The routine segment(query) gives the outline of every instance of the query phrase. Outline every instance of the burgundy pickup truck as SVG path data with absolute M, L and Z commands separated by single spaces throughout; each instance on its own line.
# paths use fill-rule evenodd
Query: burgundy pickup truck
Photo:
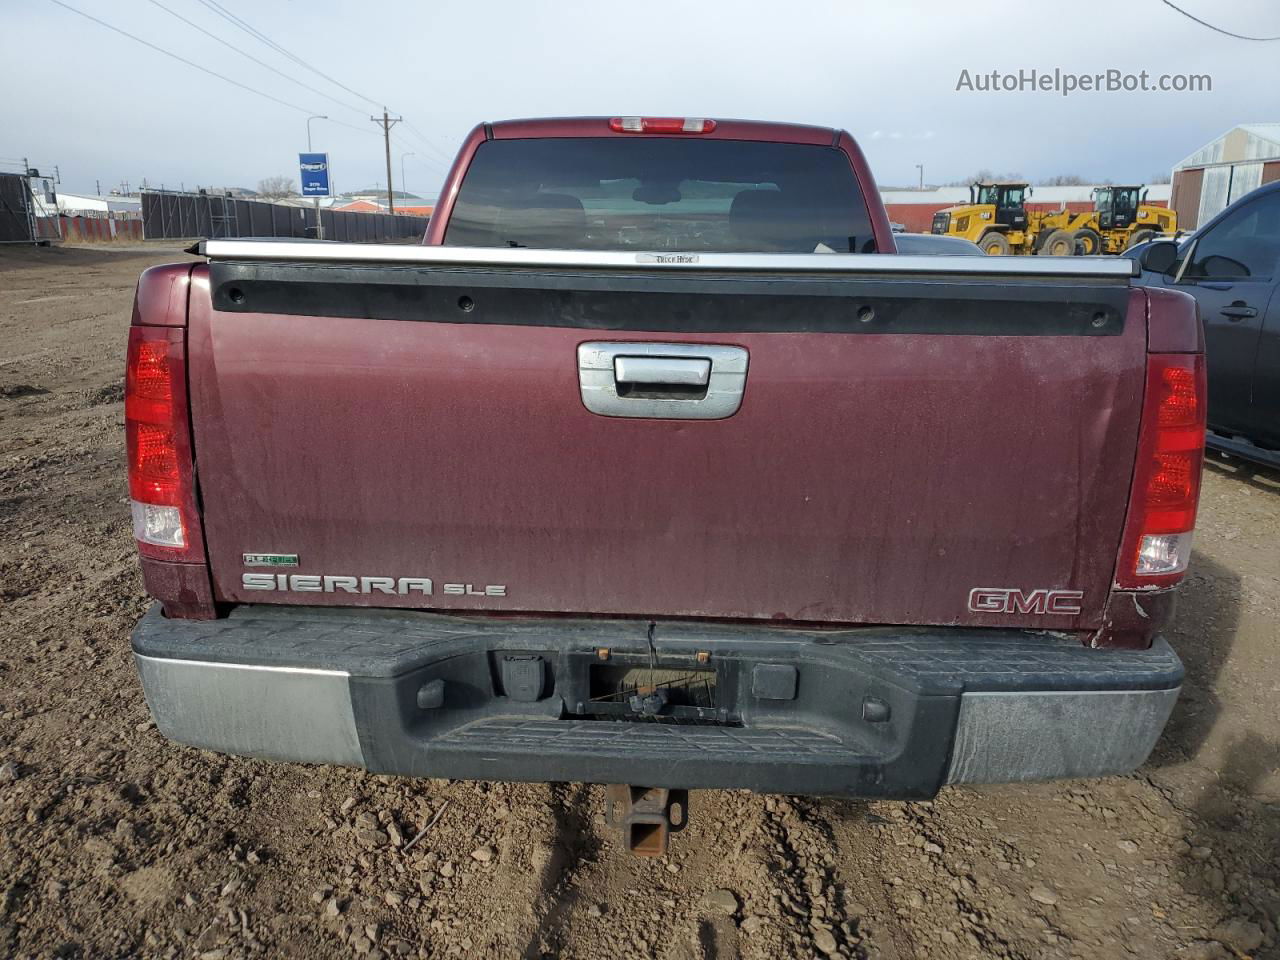
M 684 118 L 609 118 L 485 123 L 461 147 L 423 246 L 210 240 L 199 247 L 208 262 L 151 268 L 140 281 L 129 341 L 126 399 L 129 479 L 135 530 L 152 606 L 131 639 L 148 701 L 161 732 L 184 744 L 285 760 L 346 764 L 403 776 L 613 783 L 611 817 L 660 847 L 687 788 L 720 787 L 807 794 L 927 799 L 943 785 L 1129 772 L 1147 758 L 1177 698 L 1183 667 L 1162 636 L 1188 559 L 1199 489 L 1205 409 L 1202 331 L 1190 297 L 1134 285 L 1130 259 L 899 256 L 865 159 L 848 134 L 826 128 Z

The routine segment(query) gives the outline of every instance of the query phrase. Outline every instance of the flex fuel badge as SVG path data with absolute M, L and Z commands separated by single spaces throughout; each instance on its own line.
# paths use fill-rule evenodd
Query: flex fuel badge
M 260 553 L 243 553 L 243 566 L 250 567 L 295 567 L 299 566 L 298 555 L 294 554 Z

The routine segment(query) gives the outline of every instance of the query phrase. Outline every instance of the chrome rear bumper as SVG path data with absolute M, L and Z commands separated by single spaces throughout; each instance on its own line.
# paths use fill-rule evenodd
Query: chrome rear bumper
M 134 650 L 144 690 L 159 729 L 173 740 L 208 749 L 289 761 L 344 764 L 392 774 L 502 780 L 629 782 L 670 788 L 723 787 L 773 792 L 904 798 L 932 796 L 942 783 L 987 783 L 1125 773 L 1144 763 L 1169 717 L 1182 681 L 1182 664 L 1162 639 L 1147 651 L 1088 650 L 1068 641 L 1011 631 L 862 629 L 833 631 L 789 630 L 770 626 L 661 623 L 654 628 L 654 646 L 662 663 L 709 663 L 719 697 L 713 722 L 675 723 L 649 717 L 595 717 L 585 686 L 603 646 L 615 664 L 648 658 L 648 621 L 482 620 L 412 613 L 248 607 L 218 621 L 165 620 L 154 607 L 134 632 Z M 518 660 L 528 683 L 506 690 L 504 660 Z

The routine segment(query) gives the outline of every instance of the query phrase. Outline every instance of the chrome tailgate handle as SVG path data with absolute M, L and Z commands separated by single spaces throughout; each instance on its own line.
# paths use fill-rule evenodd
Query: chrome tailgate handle
M 603 416 L 672 419 L 721 419 L 733 415 L 741 405 L 748 365 L 748 352 L 742 347 L 720 345 L 601 341 L 578 345 L 578 370 L 582 400 L 587 409 Z
M 615 381 L 619 383 L 646 384 L 665 384 L 685 386 L 704 386 L 708 384 L 712 364 L 710 359 L 697 358 L 618 356 L 614 360 Z

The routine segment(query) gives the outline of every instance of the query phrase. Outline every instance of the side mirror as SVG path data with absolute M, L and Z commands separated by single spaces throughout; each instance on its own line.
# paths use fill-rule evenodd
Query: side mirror
M 1139 256 L 1139 263 L 1143 270 L 1161 274 L 1169 274 L 1177 262 L 1180 250 L 1178 244 L 1167 240 L 1151 241 Z

